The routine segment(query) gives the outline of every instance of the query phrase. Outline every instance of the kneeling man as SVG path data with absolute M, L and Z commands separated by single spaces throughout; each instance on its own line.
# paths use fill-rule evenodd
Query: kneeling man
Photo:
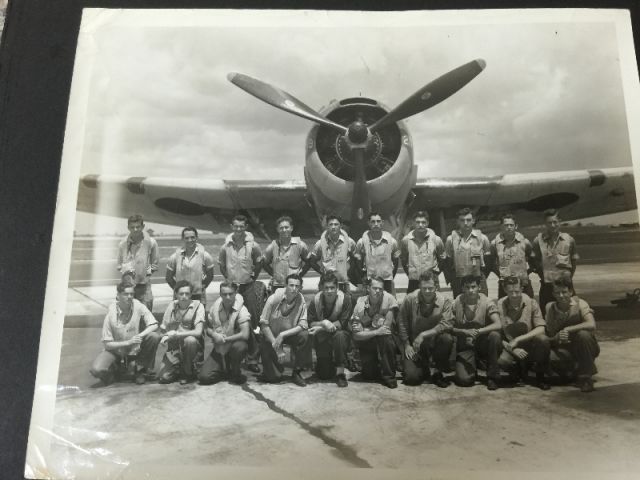
M 443 376 L 443 372 L 451 371 L 449 360 L 453 343 L 453 337 L 446 331 L 451 328 L 452 312 L 452 302 L 437 291 L 436 273 L 432 271 L 427 271 L 420 274 L 418 281 L 419 288 L 406 296 L 400 309 L 399 318 L 399 335 L 404 347 L 404 384 L 409 385 L 418 385 L 431 377 L 430 370 L 430 361 L 434 361 L 436 369 L 433 376 L 434 383 L 443 388 L 449 385 L 449 381 Z
M 379 277 L 375 277 L 370 280 L 368 288 L 368 295 L 359 298 L 355 306 L 351 321 L 351 328 L 354 340 L 359 352 L 362 365 L 362 374 L 365 379 L 370 380 L 380 379 L 382 384 L 390 388 L 397 388 L 396 374 L 395 343 L 392 336 L 392 327 L 395 320 L 395 314 L 398 309 L 397 301 L 392 295 L 384 290 L 384 280 Z
M 205 316 L 205 306 L 198 300 L 192 300 L 192 286 L 187 280 L 181 280 L 175 283 L 174 291 L 176 300 L 170 302 L 164 314 L 161 326 L 163 334 L 161 343 L 167 345 L 167 351 L 163 359 L 163 365 L 158 375 L 159 383 L 171 383 L 179 378 L 182 385 L 193 382 L 196 377 L 196 364 L 198 357 L 202 355 L 204 345 L 203 338 L 203 331 Z
M 350 342 L 350 335 L 348 329 L 348 324 L 351 313 L 351 296 L 345 294 L 338 289 L 338 279 L 334 272 L 329 271 L 320 278 L 321 291 L 315 295 L 308 308 L 309 335 L 313 335 L 316 354 L 316 366 L 315 371 L 318 378 L 324 380 L 332 379 L 335 375 L 337 386 L 347 388 L 348 384 L 344 371 L 347 360 L 346 356 Z
M 160 338 L 156 331 L 158 327 L 157 322 L 154 317 L 144 304 L 134 298 L 135 285 L 127 282 L 120 282 L 117 286 L 117 300 L 110 305 L 103 324 L 102 337 L 104 349 L 93 362 L 90 373 L 107 385 L 114 381 L 119 367 L 123 362 L 126 368 L 133 372 L 135 384 L 145 384 L 145 373 L 153 371 L 156 352 Z
M 293 383 L 302 387 L 306 386 L 306 381 L 301 377 L 301 372 L 307 362 L 309 348 L 311 344 L 308 337 L 307 308 L 302 292 L 302 278 L 297 274 L 291 274 L 286 277 L 286 285 L 284 289 L 279 289 L 268 298 L 260 319 L 260 325 L 262 333 L 260 348 L 263 367 L 264 381 L 271 383 L 279 383 L 281 379 L 284 368 L 280 361 L 284 358 L 283 344 L 291 345 L 295 358 L 295 363 L 292 374 Z
M 498 300 L 498 309 L 502 325 L 503 335 L 507 340 L 502 342 L 504 349 L 498 361 L 501 368 L 513 374 L 519 374 L 526 378 L 529 366 L 535 362 L 536 380 L 537 387 L 547 391 L 550 387 L 545 375 L 548 365 L 550 349 L 549 339 L 545 334 L 546 324 L 537 302 L 523 292 L 519 277 L 511 276 L 504 279 L 504 284 L 506 296 Z
M 577 374 L 578 384 L 582 392 L 588 393 L 594 390 L 592 375 L 596 373 L 595 359 L 601 352 L 595 336 L 596 324 L 593 311 L 586 302 L 575 295 L 571 278 L 567 275 L 559 278 L 553 282 L 553 295 L 556 301 L 547 304 L 546 312 L 547 334 L 551 340 L 550 368 L 564 377 L 571 377 Z
M 213 348 L 209 356 L 205 361 L 199 373 L 199 382 L 204 385 L 214 384 L 227 377 L 231 383 L 240 385 L 246 382 L 246 378 L 241 372 L 241 364 L 247 352 L 250 329 L 250 315 L 244 304 L 243 297 L 237 293 L 237 285 L 230 282 L 221 282 L 220 287 L 220 296 L 214 303 L 210 311 L 206 331 L 207 335 L 212 338 Z
M 481 278 L 472 275 L 461 278 L 463 292 L 455 299 L 453 307 L 453 325 L 452 332 L 456 338 L 456 383 L 460 386 L 466 387 L 474 385 L 477 371 L 477 359 L 481 359 L 487 363 L 487 389 L 492 390 L 497 389 L 500 375 L 498 360 L 502 350 L 502 339 L 500 317 L 496 305 L 480 292 Z

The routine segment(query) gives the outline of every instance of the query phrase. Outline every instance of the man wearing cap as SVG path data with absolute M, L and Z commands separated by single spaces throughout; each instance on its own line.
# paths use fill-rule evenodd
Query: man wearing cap
M 368 220 L 369 230 L 365 231 L 362 236 L 358 241 L 356 245 L 355 255 L 365 273 L 366 282 L 375 277 L 383 278 L 385 291 L 391 294 L 395 292 L 393 280 L 397 271 L 400 252 L 397 242 L 388 232 L 383 230 L 383 221 L 381 215 L 377 212 L 371 212 Z
M 572 278 L 575 272 L 579 256 L 576 250 L 576 243 L 572 236 L 560 231 L 560 221 L 559 212 L 554 209 L 549 209 L 544 212 L 545 229 L 537 235 L 533 242 L 533 253 L 536 269 L 541 279 L 539 298 L 540 307 L 545 313 L 547 303 L 553 301 L 553 282 L 561 276 L 567 274 Z
M 212 339 L 213 345 L 212 351 L 203 364 L 198 377 L 201 384 L 208 385 L 216 383 L 226 378 L 232 383 L 240 385 L 246 382 L 246 378 L 241 372 L 241 364 L 247 352 L 250 329 L 250 314 L 244 306 L 243 297 L 237 293 L 237 286 L 230 282 L 221 282 L 220 287 L 220 297 L 214 302 L 209 314 L 206 327 L 206 333 Z
M 144 232 L 143 216 L 135 214 L 128 218 L 128 229 L 130 233 L 118 244 L 117 267 L 125 280 L 135 284 L 135 298 L 143 303 L 151 312 L 153 305 L 153 296 L 151 284 L 151 276 L 158 268 L 159 257 L 157 241 Z
M 264 270 L 272 276 L 271 285 L 271 293 L 280 288 L 284 288 L 286 277 L 290 274 L 295 273 L 303 277 L 309 269 L 308 259 L 309 253 L 306 243 L 297 236 L 292 236 L 293 226 L 293 222 L 291 218 L 287 216 L 281 216 L 276 222 L 278 237 L 269 244 L 265 250 L 263 264 Z
M 351 319 L 351 327 L 354 342 L 359 351 L 362 367 L 362 375 L 367 380 L 380 380 L 382 384 L 390 388 L 397 388 L 396 373 L 396 347 L 392 334 L 392 330 L 398 308 L 396 298 L 384 290 L 384 280 L 378 276 L 369 280 L 368 295 L 358 298 Z
M 491 248 L 494 273 L 498 276 L 499 280 L 498 287 L 498 298 L 505 297 L 504 282 L 504 278 L 511 276 L 518 276 L 521 280 L 522 289 L 529 297 L 534 298 L 533 290 L 528 276 L 529 266 L 529 262 L 532 261 L 532 244 L 521 233 L 517 231 L 518 226 L 513 215 L 509 213 L 502 216 L 501 223 L 502 230 L 494 239 L 491 243 Z
M 347 363 L 347 353 L 350 343 L 349 321 L 352 310 L 351 296 L 345 294 L 338 289 L 338 280 L 333 272 L 328 272 L 320 278 L 320 289 L 308 306 L 309 335 L 313 336 L 313 341 L 316 352 L 316 364 L 315 371 L 318 378 L 322 380 L 328 380 L 335 377 L 338 387 L 347 387 L 348 383 L 345 374 L 345 367 Z
M 427 211 L 418 211 L 414 216 L 414 228 L 404 237 L 400 243 L 400 260 L 409 280 L 407 290 L 407 295 L 419 288 L 419 279 L 422 273 L 429 272 L 434 272 L 433 278 L 436 286 L 439 288 L 438 274 L 440 270 L 439 265 L 445 261 L 446 257 L 445 248 L 441 238 L 434 233 L 433 229 L 428 228 L 429 222 L 429 217 Z
M 214 265 L 213 258 L 198 241 L 198 231 L 193 227 L 189 226 L 182 229 L 182 234 L 183 246 L 179 248 L 169 257 L 166 268 L 166 280 L 173 290 L 177 281 L 184 280 L 188 281 L 192 285 L 193 291 L 191 298 L 199 301 L 206 306 L 206 289 L 214 277 Z
M 454 298 L 462 293 L 461 279 L 468 275 L 473 275 L 481 278 L 480 291 L 488 296 L 488 290 L 486 280 L 486 271 L 490 261 L 490 243 L 487 237 L 479 230 L 474 228 L 475 220 L 473 211 L 467 207 L 457 211 L 457 221 L 458 229 L 453 231 L 447 238 L 445 245 L 445 250 L 447 258 L 447 267 L 445 271 L 448 281 L 451 285 Z
M 449 380 L 444 377 L 443 372 L 451 372 L 450 363 L 450 358 L 454 341 L 452 335 L 447 331 L 451 329 L 452 311 L 452 301 L 440 293 L 435 280 L 435 273 L 431 271 L 423 271 L 418 279 L 419 289 L 406 295 L 401 305 L 398 317 L 400 339 L 404 346 L 404 384 L 409 385 L 419 385 L 425 380 L 432 378 L 434 383 L 438 386 L 444 388 L 449 385 Z M 430 364 L 435 363 L 435 370 L 432 377 Z

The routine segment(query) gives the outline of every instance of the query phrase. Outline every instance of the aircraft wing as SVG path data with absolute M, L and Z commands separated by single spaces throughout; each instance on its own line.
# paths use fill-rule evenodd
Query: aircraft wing
M 427 209 L 432 215 L 439 210 L 443 211 L 445 219 L 455 219 L 456 211 L 464 207 L 476 208 L 479 220 L 498 221 L 504 212 L 513 212 L 521 226 L 543 223 L 542 212 L 549 208 L 559 208 L 562 220 L 571 220 L 635 209 L 637 205 L 632 167 L 595 170 L 582 170 L 538 173 L 512 174 L 490 177 L 442 178 L 418 179 L 413 192 L 415 196 L 410 208 L 410 214 L 418 210 Z M 435 217 L 431 225 L 437 225 Z
M 294 219 L 295 235 L 317 237 L 321 234 L 321 226 L 306 197 L 305 181 L 229 181 L 198 178 L 134 177 L 97 175 L 86 175 L 80 178 L 77 210 L 125 218 L 135 213 L 143 214 L 145 221 L 174 225 L 190 225 L 217 233 L 229 232 L 232 217 L 239 212 L 248 216 L 251 231 L 256 235 L 267 239 L 275 237 L 275 220 L 286 213 Z

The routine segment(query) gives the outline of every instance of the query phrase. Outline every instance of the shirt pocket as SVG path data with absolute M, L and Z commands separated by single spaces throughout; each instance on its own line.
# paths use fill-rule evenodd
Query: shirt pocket
M 568 254 L 557 253 L 556 256 L 556 265 L 557 267 L 566 268 L 571 268 L 571 266 L 570 255 Z

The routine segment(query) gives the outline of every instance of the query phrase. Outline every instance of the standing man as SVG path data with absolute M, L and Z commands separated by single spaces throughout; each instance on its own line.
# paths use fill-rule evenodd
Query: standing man
M 159 255 L 157 242 L 144 231 L 143 216 L 135 214 L 128 218 L 128 225 L 129 235 L 120 242 L 118 247 L 117 268 L 125 279 L 135 284 L 135 298 L 143 303 L 152 312 L 153 296 L 151 285 L 151 276 L 158 268 Z
M 375 380 L 380 379 L 382 384 L 390 388 L 397 388 L 396 373 L 396 346 L 392 336 L 392 329 L 398 307 L 395 297 L 384 290 L 384 280 L 379 277 L 373 277 L 370 282 L 368 288 L 368 295 L 358 298 L 351 320 L 351 328 L 355 344 L 359 351 L 362 367 L 362 375 L 367 380 Z
M 237 294 L 237 286 L 229 282 L 221 282 L 220 287 L 220 296 L 214 303 L 210 311 L 206 327 L 206 332 L 213 342 L 213 348 L 209 356 L 203 364 L 199 374 L 199 382 L 204 385 L 214 384 L 227 377 L 231 383 L 240 385 L 246 382 L 246 378 L 241 372 L 241 364 L 248 349 L 248 341 L 250 333 L 250 316 L 248 310 L 243 306 L 244 301 L 241 295 Z
M 457 211 L 457 221 L 458 229 L 453 231 L 446 239 L 445 249 L 447 258 L 447 267 L 445 271 L 448 281 L 451 285 L 454 298 L 462 293 L 461 281 L 464 276 L 472 275 L 481 278 L 480 291 L 488 296 L 488 290 L 486 280 L 486 269 L 490 264 L 490 243 L 487 237 L 479 230 L 474 228 L 475 220 L 473 211 L 467 207 Z
M 194 227 L 188 226 L 182 230 L 183 247 L 178 248 L 168 259 L 165 278 L 168 284 L 174 289 L 177 281 L 186 280 L 193 286 L 192 300 L 199 300 L 206 308 L 206 289 L 214 277 L 214 264 L 213 259 L 209 253 L 205 250 L 204 246 L 198 243 L 198 232 Z
M 443 388 L 449 386 L 449 382 L 442 373 L 451 371 L 449 359 L 453 345 L 453 337 L 446 331 L 451 329 L 452 311 L 452 301 L 439 293 L 434 271 L 423 271 L 418 279 L 419 289 L 408 294 L 404 299 L 399 311 L 399 335 L 404 347 L 404 384 L 409 385 L 420 385 L 424 380 L 428 380 L 431 376 L 430 363 L 434 361 L 436 369 L 433 376 L 433 380 L 436 385 Z
M 93 376 L 101 380 L 104 385 L 108 385 L 114 381 L 122 362 L 134 375 L 134 381 L 138 384 L 145 384 L 145 373 L 153 371 L 155 360 L 156 351 L 161 338 L 156 331 L 158 327 L 157 322 L 146 306 L 134 298 L 134 286 L 122 280 L 117 286 L 117 300 L 110 304 L 104 320 L 102 331 L 102 340 L 104 349 L 93 362 L 90 372 Z
M 272 276 L 271 285 L 271 294 L 278 288 L 284 288 L 286 277 L 293 273 L 298 274 L 302 278 L 310 268 L 308 261 L 309 253 L 306 243 L 296 236 L 292 236 L 293 224 L 292 219 L 288 216 L 283 216 L 277 219 L 276 223 L 278 235 L 278 239 L 272 241 L 265 251 L 263 264 L 264 270 Z
M 571 280 L 567 275 L 554 281 L 553 288 L 555 302 L 550 302 L 546 308 L 546 332 L 551 341 L 550 367 L 565 378 L 577 375 L 578 384 L 582 392 L 586 393 L 594 391 L 592 376 L 596 373 L 595 359 L 601 352 L 595 336 L 596 324 L 593 311 L 586 302 L 575 295 Z
M 300 374 L 308 360 L 308 349 L 312 347 L 308 337 L 307 311 L 305 301 L 301 292 L 302 286 L 302 280 L 298 274 L 289 274 L 286 279 L 286 288 L 278 290 L 268 298 L 260 319 L 260 326 L 263 334 L 260 346 L 265 381 L 269 383 L 279 383 L 281 379 L 284 368 L 281 362 L 284 357 L 283 344 L 291 345 L 295 358 L 295 363 L 292 374 L 293 383 L 302 387 L 306 386 L 306 382 Z
M 195 381 L 197 367 L 196 364 L 201 358 L 204 348 L 203 332 L 205 317 L 205 306 L 198 300 L 192 300 L 192 286 L 187 280 L 181 280 L 175 283 L 174 291 L 176 299 L 170 302 L 166 310 L 160 327 L 163 334 L 161 341 L 163 345 L 167 344 L 167 351 L 164 356 L 162 368 L 158 374 L 159 382 L 164 384 L 171 383 L 180 378 L 180 384 L 184 385 Z
M 352 310 L 351 296 L 345 294 L 338 289 L 338 280 L 333 272 L 328 272 L 320 278 L 321 290 L 315 295 L 308 308 L 309 335 L 313 336 L 316 353 L 316 374 L 319 379 L 327 380 L 335 377 L 338 387 L 347 387 L 348 384 L 344 370 L 347 363 L 347 353 L 350 344 L 349 321 Z
M 539 298 L 540 307 L 544 313 L 547 303 L 553 301 L 553 282 L 564 274 L 569 274 L 572 279 L 575 272 L 579 256 L 576 250 L 575 240 L 568 234 L 560 232 L 560 220 L 558 211 L 554 209 L 549 209 L 544 212 L 545 230 L 537 235 L 533 242 L 533 251 L 537 272 L 541 279 Z
M 348 274 L 351 262 L 354 261 L 356 246 L 355 241 L 348 236 L 342 229 L 342 223 L 340 218 L 334 215 L 329 215 L 326 220 L 327 224 L 326 231 L 322 233 L 321 237 L 316 243 L 312 253 L 314 261 L 319 263 L 319 273 L 324 274 L 330 271 L 334 272 L 338 280 L 338 288 L 349 295 L 349 281 Z
M 371 212 L 368 219 L 369 230 L 364 232 L 362 236 L 357 242 L 355 255 L 365 273 L 366 282 L 368 283 L 371 278 L 378 277 L 382 278 L 384 282 L 384 290 L 393 295 L 395 291 L 393 280 L 397 271 L 400 252 L 397 242 L 388 232 L 382 229 L 383 223 L 381 215 L 376 212 Z
M 546 325 L 537 302 L 526 294 L 522 293 L 519 277 L 507 277 L 504 281 L 506 296 L 498 300 L 498 309 L 502 326 L 503 335 L 506 339 L 503 343 L 503 350 L 498 360 L 500 367 L 513 375 L 518 373 L 522 376 L 527 377 L 529 366 L 535 362 L 536 380 L 537 386 L 543 390 L 548 390 L 550 386 L 546 378 L 546 373 L 549 361 L 550 345 L 549 339 L 545 334 Z
M 494 239 L 491 243 L 491 254 L 493 266 L 493 272 L 499 277 L 498 292 L 498 298 L 505 297 L 504 282 L 504 278 L 511 276 L 519 276 L 523 290 L 529 297 L 534 298 L 533 290 L 528 276 L 529 266 L 529 262 L 533 263 L 532 258 L 532 245 L 521 233 L 517 231 L 518 227 L 513 215 L 509 213 L 502 216 L 501 223 L 502 230 Z
M 242 215 L 237 215 L 233 218 L 231 226 L 233 233 L 227 236 L 219 254 L 219 263 L 221 272 L 227 281 L 238 285 L 238 293 L 243 296 L 245 306 L 250 313 L 252 330 L 249 341 L 249 352 L 247 360 L 247 368 L 254 373 L 260 373 L 258 365 L 259 345 L 253 331 L 258 325 L 259 320 L 266 297 L 266 286 L 257 279 L 262 267 L 262 255 L 260 247 L 251 233 L 246 231 L 247 225 L 247 218 Z
M 478 277 L 468 276 L 462 279 L 463 293 L 455 299 L 453 307 L 453 318 L 451 332 L 456 336 L 456 382 L 459 386 L 468 387 L 474 385 L 477 372 L 477 359 L 483 359 L 487 365 L 487 389 L 492 390 L 497 390 L 500 377 L 500 369 L 498 363 L 498 359 L 502 351 L 502 340 L 500 316 L 496 305 L 479 291 L 481 281 Z
M 446 257 L 444 244 L 441 239 L 432 229 L 428 228 L 429 222 L 429 217 L 427 211 L 419 211 L 414 214 L 414 229 L 409 232 L 402 240 L 400 244 L 400 258 L 403 268 L 407 275 L 409 280 L 407 290 L 407 295 L 419 288 L 419 279 L 422 274 L 426 272 L 434 272 L 433 278 L 435 282 L 435 286 L 439 288 L 438 274 L 440 270 L 439 265 L 444 263 Z

